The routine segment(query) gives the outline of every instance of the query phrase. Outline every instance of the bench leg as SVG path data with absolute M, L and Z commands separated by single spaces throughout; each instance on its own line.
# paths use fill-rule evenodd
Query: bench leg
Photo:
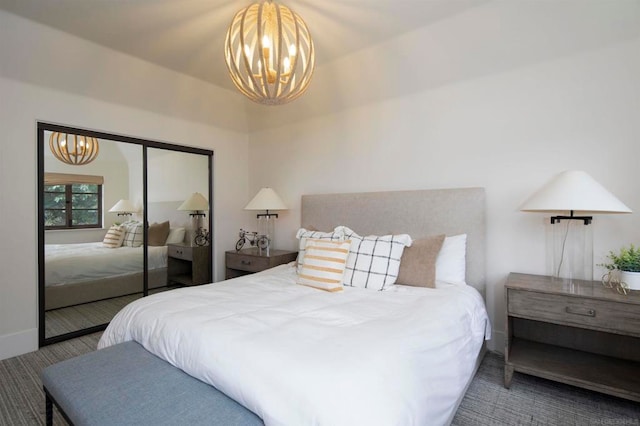
M 53 422 L 53 404 L 48 392 L 47 392 L 45 388 L 45 401 L 46 409 L 45 407 L 46 422 L 46 426 L 52 426 Z

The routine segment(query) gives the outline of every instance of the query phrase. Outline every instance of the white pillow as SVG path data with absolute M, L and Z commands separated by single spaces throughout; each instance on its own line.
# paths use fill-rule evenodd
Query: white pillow
M 117 248 L 121 247 L 124 239 L 125 234 L 125 230 L 124 226 L 120 225 L 112 225 L 107 232 L 103 240 L 103 245 L 108 248 Z
M 299 229 L 296 234 L 296 238 L 300 240 L 299 243 L 299 253 L 297 259 L 297 272 L 300 273 L 304 257 L 306 241 L 308 238 L 319 239 L 326 239 L 336 241 L 345 241 L 343 230 L 338 230 L 339 226 L 333 231 L 329 232 L 313 231 L 302 228 Z
M 383 290 L 396 282 L 398 276 L 401 258 L 405 247 L 412 245 L 412 239 L 408 234 L 377 236 L 373 235 L 362 237 L 347 227 L 337 227 L 343 231 L 346 239 L 351 240 L 350 250 L 343 282 L 345 286 L 349 286 L 379 290 Z
M 439 252 L 436 262 L 436 281 L 442 281 L 457 284 L 466 284 L 466 244 L 467 234 L 461 234 L 456 236 L 446 237 Z
M 330 292 L 338 292 L 343 290 L 343 277 L 345 272 L 346 260 L 349 254 L 350 245 L 351 241 L 338 241 L 327 239 L 316 239 L 306 238 L 305 253 L 303 264 L 297 280 L 298 284 L 312 287 Z
M 180 227 L 178 228 L 171 228 L 165 244 L 179 244 L 183 242 L 184 240 L 185 235 L 186 231 L 184 227 Z

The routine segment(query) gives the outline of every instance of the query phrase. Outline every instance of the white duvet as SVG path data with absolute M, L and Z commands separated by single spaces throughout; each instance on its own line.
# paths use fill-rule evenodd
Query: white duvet
M 45 244 L 45 286 L 52 286 L 68 284 L 140 272 L 143 270 L 143 247 L 130 247 L 108 248 L 100 242 L 93 242 L 89 243 L 65 244 Z M 167 266 L 167 246 L 150 246 L 148 251 L 149 269 L 163 268 Z
M 131 303 L 116 315 L 100 339 L 99 348 L 131 340 L 141 343 L 146 349 L 195 377 L 214 386 L 260 416 L 267 425 L 434 425 L 447 423 L 474 369 L 475 361 L 489 327 L 483 300 L 476 290 L 465 285 L 431 289 L 396 286 L 384 292 L 349 287 L 340 293 L 329 293 L 295 284 L 295 268 L 289 264 L 260 273 L 218 283 L 160 293 Z

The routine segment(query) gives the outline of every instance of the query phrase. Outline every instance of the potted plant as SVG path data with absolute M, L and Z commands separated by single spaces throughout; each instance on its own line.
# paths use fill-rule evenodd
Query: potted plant
M 627 247 L 622 247 L 617 254 L 612 251 L 610 251 L 607 257 L 612 262 L 601 265 L 610 271 L 616 270 L 619 271 L 620 276 L 620 280 L 628 285 L 629 289 L 634 290 L 640 290 L 640 247 L 635 247 L 632 243 Z

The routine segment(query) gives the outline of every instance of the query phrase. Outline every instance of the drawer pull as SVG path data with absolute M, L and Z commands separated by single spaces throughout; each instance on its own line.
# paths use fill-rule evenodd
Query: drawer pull
M 586 316 L 591 317 L 595 317 L 597 312 L 593 309 L 581 310 L 577 310 L 567 306 L 565 309 L 566 313 L 571 314 Z
M 250 265 L 251 263 L 251 261 L 243 260 L 241 260 L 241 264 L 244 265 Z

